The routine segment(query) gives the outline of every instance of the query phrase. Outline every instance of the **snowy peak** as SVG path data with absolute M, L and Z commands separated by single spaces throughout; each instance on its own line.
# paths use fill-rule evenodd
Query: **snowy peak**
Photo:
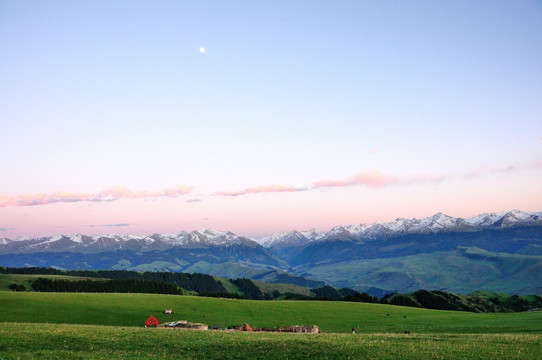
M 259 241 L 264 247 L 269 248 L 300 246 L 320 239 L 326 235 L 326 233 L 317 230 L 313 228 L 307 231 L 301 231 L 293 230 L 287 233 L 286 232 L 280 233 L 275 233 L 262 239 Z
M 447 215 L 440 212 L 429 217 L 418 219 L 409 219 L 399 218 L 391 222 L 378 222 L 371 225 L 362 224 L 343 226 L 336 226 L 326 232 L 318 232 L 316 236 L 310 237 L 304 236 L 303 240 L 293 240 L 301 234 L 295 230 L 289 233 L 279 233 L 271 235 L 263 242 L 263 246 L 269 248 L 279 248 L 290 247 L 307 244 L 312 241 L 330 239 L 352 238 L 360 240 L 386 238 L 408 234 L 419 234 L 443 232 L 474 231 L 489 228 L 504 228 L 522 225 L 542 225 L 542 213 L 529 213 L 515 210 L 508 212 L 481 214 L 468 219 L 456 218 Z
M 345 227 L 345 230 L 352 235 L 354 235 L 355 236 L 360 234 L 367 230 L 368 226 L 364 224 L 357 224 L 355 225 L 350 225 Z
M 312 240 L 316 240 L 321 237 L 322 234 L 323 233 L 313 228 L 309 230 L 300 233 L 304 236 L 304 237 L 312 241 Z
M 500 228 L 518 225 L 536 225 L 542 223 L 542 212 L 534 213 L 523 212 L 519 210 L 514 210 L 509 212 L 489 213 L 480 214 L 464 221 L 469 224 L 474 226 L 489 227 L 498 227 Z
M 226 232 L 209 229 L 203 229 L 205 230 L 201 230 L 197 231 L 197 233 L 206 238 L 209 242 L 214 243 L 221 244 L 219 243 L 229 242 L 233 241 L 237 239 L 237 235 L 236 235 L 231 232 Z
M 314 229 L 303 231 L 293 230 L 289 232 L 273 234 L 259 241 L 264 247 L 276 250 L 292 248 L 330 239 L 337 240 L 369 240 L 382 239 L 409 234 L 420 234 L 444 232 L 475 231 L 486 229 L 498 229 L 519 226 L 542 226 L 542 212 L 532 213 L 515 210 L 507 212 L 481 214 L 467 219 L 455 218 L 442 213 L 438 213 L 430 217 L 418 219 L 409 219 L 399 218 L 391 222 L 381 222 L 370 225 L 358 224 L 343 226 L 336 226 L 326 232 L 321 232 Z M 51 237 L 35 238 L 26 237 L 13 240 L 4 238 L 0 239 L 0 253 L 73 252 L 92 253 L 121 250 L 138 251 L 165 250 L 175 247 L 198 248 L 217 246 L 247 245 L 252 247 L 259 246 L 254 240 L 225 231 L 220 231 L 209 229 L 199 229 L 189 233 L 183 231 L 177 234 L 156 234 L 149 236 L 125 235 L 99 235 L 88 236 L 79 234 L 71 236 L 60 235 Z
M 503 215 L 500 219 L 496 221 L 493 225 L 500 227 L 510 227 L 515 225 L 519 223 L 535 223 L 540 221 L 540 214 L 533 214 L 522 212 L 518 210 L 514 210 Z
M 201 229 L 193 231 L 189 234 L 187 236 L 183 243 L 187 245 L 203 245 L 207 246 L 212 245 L 220 246 L 223 245 L 227 245 L 238 241 L 239 237 L 231 232 L 227 232 L 219 231 L 211 229 Z
M 481 227 L 490 226 L 494 224 L 494 223 L 503 217 L 505 213 L 484 213 L 475 216 L 471 218 L 465 220 L 467 224 L 474 226 L 483 226 Z
M 345 227 L 341 226 L 334 226 L 327 234 L 327 235 L 336 236 L 346 235 L 349 234 Z
M 78 235 L 80 234 L 73 236 L 71 238 L 70 237 L 71 241 L 78 243 L 82 243 L 83 242 L 82 235 Z
M 225 246 L 235 244 L 256 245 L 256 243 L 248 238 L 240 237 L 230 232 L 225 232 L 208 229 L 202 229 L 189 233 L 184 231 L 177 234 L 156 234 L 149 236 L 127 235 L 98 235 L 88 236 L 79 234 L 71 236 L 60 235 L 56 236 L 39 238 L 20 238 L 14 241 L 7 239 L 0 239 L 0 253 L 25 253 L 48 252 L 69 252 L 92 253 L 121 250 L 136 251 L 164 250 L 175 247 L 198 248 L 196 247 Z
M 515 210 L 510 212 L 495 213 L 478 215 L 470 219 L 456 218 L 447 215 L 440 212 L 432 216 L 420 219 L 397 219 L 396 221 L 388 223 L 378 223 L 369 227 L 362 235 L 369 234 L 375 235 L 382 234 L 382 230 L 386 229 L 388 234 L 419 233 L 425 233 L 447 231 L 468 231 L 496 227 L 508 227 L 518 225 L 542 225 L 540 213 L 528 213 Z
M 464 220 L 460 218 L 454 218 L 439 212 L 433 216 L 420 220 L 417 228 L 421 229 L 425 228 L 426 230 L 434 232 L 449 229 L 455 229 L 459 228 L 465 224 Z
M 298 246 L 310 242 L 312 238 L 313 233 L 309 231 L 305 233 L 293 230 L 287 233 L 277 233 L 263 239 L 262 243 L 264 247 L 270 248 L 276 245 L 280 244 L 281 247 L 288 246 Z

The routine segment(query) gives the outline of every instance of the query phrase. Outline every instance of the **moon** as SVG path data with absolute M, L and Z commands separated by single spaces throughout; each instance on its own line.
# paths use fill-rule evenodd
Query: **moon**
M 206 48 L 200 47 L 199 51 L 201 52 L 199 53 L 203 53 L 201 54 L 205 53 L 206 50 L 204 49 Z

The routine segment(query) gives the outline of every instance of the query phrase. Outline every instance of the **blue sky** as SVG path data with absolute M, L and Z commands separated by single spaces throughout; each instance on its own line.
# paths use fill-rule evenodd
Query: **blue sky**
M 95 224 L 123 224 L 122 228 L 102 230 L 135 233 L 171 232 L 209 227 L 255 236 L 277 231 L 389 220 L 398 217 L 430 216 L 439 210 L 461 218 L 484 212 L 518 209 L 540 212 L 542 189 L 542 3 L 538 1 L 354 1 L 214 2 L 156 1 L 30 2 L 0 1 L 0 169 L 0 237 L 85 232 Z

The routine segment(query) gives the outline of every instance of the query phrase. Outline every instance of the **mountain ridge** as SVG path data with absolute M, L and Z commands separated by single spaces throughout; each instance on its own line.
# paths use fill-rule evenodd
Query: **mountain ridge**
M 316 236 L 310 237 L 305 236 L 306 242 L 310 242 L 331 237 L 336 237 L 342 235 L 346 232 L 351 236 L 361 239 L 374 239 L 378 237 L 395 236 L 409 234 L 451 231 L 474 231 L 489 228 L 502 228 L 526 224 L 537 225 L 542 225 L 542 212 L 525 212 L 517 210 L 494 213 L 483 213 L 467 219 L 452 217 L 439 212 L 429 217 L 418 219 L 414 218 L 410 219 L 398 218 L 394 221 L 390 222 L 377 222 L 371 225 L 362 224 L 358 224 L 343 226 L 336 226 L 327 232 L 318 232 Z M 269 248 L 278 243 L 284 242 L 289 243 L 287 237 L 295 231 L 289 233 L 276 233 L 262 239 L 260 242 L 265 247 Z M 303 235 L 308 232 L 296 231 L 297 235 Z M 284 234 L 283 238 L 279 235 Z
M 273 234 L 262 241 L 236 235 L 231 232 L 203 229 L 175 234 L 131 235 L 62 235 L 32 239 L 27 237 L 16 240 L 0 239 L 0 265 L 12 267 L 51 267 L 77 270 L 88 269 L 150 271 L 195 272 L 232 278 L 246 277 L 253 279 L 264 277 L 270 281 L 278 277 L 289 280 L 286 275 L 274 276 L 264 275 L 276 270 L 313 281 L 364 291 L 371 289 L 374 293 L 409 292 L 423 288 L 465 293 L 479 290 L 506 291 L 513 293 L 542 293 L 540 272 L 542 268 L 542 212 L 529 213 L 516 210 L 507 212 L 481 214 L 468 219 L 454 218 L 441 213 L 422 219 L 398 219 L 394 222 L 337 226 L 327 231 L 308 230 Z
M 408 234 L 436 233 L 450 231 L 474 231 L 489 228 L 503 228 L 527 224 L 532 225 L 542 225 L 542 212 L 525 212 L 517 210 L 494 213 L 483 213 L 467 219 L 452 217 L 439 212 L 429 217 L 418 219 L 411 219 L 399 218 L 391 222 L 377 222 L 371 225 L 363 224 L 355 224 L 344 226 L 336 226 L 328 231 L 319 231 L 313 228 L 307 231 L 293 230 L 289 232 L 275 233 L 258 240 L 253 238 L 237 235 L 229 231 L 219 231 L 211 229 L 202 229 L 189 232 L 183 231 L 176 234 L 155 234 L 147 236 L 137 235 L 90 235 L 76 234 L 71 236 L 59 235 L 38 238 L 20 237 L 14 240 L 6 238 L 0 238 L 0 253 L 10 252 L 15 249 L 19 252 L 38 252 L 58 248 L 75 251 L 85 248 L 99 252 L 103 251 L 120 250 L 136 248 L 141 251 L 162 249 L 175 246 L 190 247 L 203 247 L 213 245 L 227 245 L 254 242 L 266 248 L 271 248 L 279 243 L 281 247 L 298 246 L 310 242 L 347 236 L 362 240 L 371 240 Z

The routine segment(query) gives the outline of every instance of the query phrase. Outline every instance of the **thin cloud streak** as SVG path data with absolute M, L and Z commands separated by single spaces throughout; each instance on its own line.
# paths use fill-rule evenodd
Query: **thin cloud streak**
M 395 184 L 399 183 L 399 180 L 395 177 L 391 175 L 383 173 L 379 170 L 367 170 L 359 173 L 348 179 L 344 180 L 324 180 L 313 183 L 314 187 L 318 188 L 323 187 L 342 187 L 349 186 L 364 185 L 371 188 L 378 188 Z
M 301 192 L 319 188 L 334 187 L 364 186 L 375 189 L 396 185 L 405 186 L 430 183 L 436 184 L 456 178 L 470 179 L 488 175 L 501 174 L 523 169 L 542 169 L 542 158 L 540 160 L 530 164 L 521 166 L 491 167 L 482 167 L 460 174 L 437 175 L 428 173 L 420 173 L 401 177 L 384 172 L 378 169 L 373 169 L 360 172 L 346 179 L 327 179 L 314 182 L 310 186 L 298 187 L 283 184 L 263 185 L 236 191 L 220 191 L 209 194 L 199 194 L 199 196 L 220 196 L 233 197 L 265 193 Z M 192 192 L 195 186 L 180 186 L 174 187 L 169 187 L 160 192 L 150 192 L 145 190 L 134 192 L 125 187 L 119 186 L 104 190 L 95 194 L 56 191 L 50 194 L 25 194 L 12 197 L 0 195 L 0 207 L 36 206 L 57 203 L 88 202 L 109 202 L 124 199 L 140 199 L 173 198 L 185 195 Z M 200 202 L 202 198 L 193 198 L 185 200 L 189 203 Z
M 31 206 L 43 205 L 57 203 L 86 202 L 86 201 L 95 202 L 109 202 L 124 199 L 156 198 L 165 197 L 173 198 L 190 193 L 194 187 L 180 185 L 174 188 L 167 188 L 160 192 L 152 192 L 144 191 L 134 192 L 125 187 L 119 186 L 104 190 L 96 194 L 92 194 L 69 192 L 62 192 L 58 191 L 50 194 L 24 194 L 13 197 L 5 196 L 0 196 L 0 207 L 8 207 Z
M 512 171 L 516 169 L 517 168 L 513 166 L 509 166 L 507 167 L 496 168 L 492 167 L 481 167 L 472 171 L 469 172 L 463 175 L 463 177 L 468 178 L 474 178 L 490 174 L 495 174 L 506 173 Z
M 404 185 L 402 186 L 431 183 L 436 184 L 455 178 L 462 178 L 469 179 L 476 178 L 488 175 L 507 173 L 519 169 L 515 166 L 508 166 L 499 168 L 489 167 L 482 167 L 478 169 L 461 174 L 437 175 L 426 173 L 420 173 L 405 177 L 398 177 L 394 175 L 388 174 L 376 169 L 361 172 L 345 180 L 323 180 L 312 183 L 314 188 L 329 187 L 366 186 L 370 188 L 380 188 L 395 185 Z M 525 167 L 526 168 L 535 168 L 541 165 L 542 161 L 539 162 Z
M 127 227 L 135 225 L 136 224 L 123 223 L 119 223 L 117 224 L 106 224 L 90 225 L 86 225 L 86 226 L 91 228 L 98 227 Z
M 245 195 L 263 193 L 274 193 L 291 192 L 295 192 L 304 191 L 308 190 L 308 187 L 297 188 L 290 186 L 286 185 L 274 184 L 276 185 L 265 186 L 261 186 L 249 188 L 243 190 L 230 192 L 216 192 L 212 195 L 221 196 L 230 196 L 232 197 Z

